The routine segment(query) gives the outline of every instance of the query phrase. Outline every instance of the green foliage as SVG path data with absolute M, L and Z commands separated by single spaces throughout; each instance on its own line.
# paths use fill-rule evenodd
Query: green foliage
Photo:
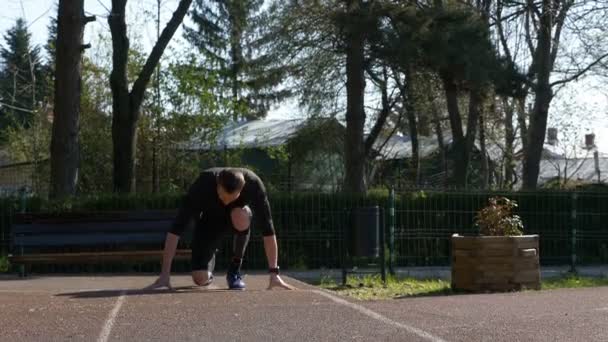
M 407 65 L 424 66 L 442 75 L 459 82 L 463 86 L 486 85 L 492 82 L 501 93 L 513 95 L 521 88 L 523 77 L 513 66 L 500 57 L 490 38 L 489 26 L 478 13 L 469 6 L 453 3 L 449 3 L 440 8 L 431 6 L 423 9 L 401 4 L 389 5 L 393 25 L 384 26 L 384 33 L 376 44 L 381 57 L 398 64 L 403 70 L 407 70 Z
M 541 287 L 545 290 L 550 290 L 564 288 L 582 288 L 589 287 L 608 286 L 608 277 L 587 277 L 575 275 L 568 275 L 564 277 L 549 278 L 549 279 L 543 280 Z
M 320 287 L 360 300 L 386 300 L 420 296 L 449 295 L 453 294 L 450 286 L 450 282 L 442 279 L 429 279 L 403 278 L 388 276 L 386 286 L 381 280 L 379 275 L 369 275 L 364 277 L 356 276 L 348 276 L 346 285 L 339 284 L 333 279 L 325 277 L 320 280 Z M 543 280 L 541 286 L 543 290 L 552 290 L 566 288 L 582 288 L 604 286 L 608 286 L 608 278 L 604 277 L 588 277 L 573 275 L 569 275 L 564 277 L 551 278 Z
M 129 195 L 107 194 L 98 194 L 67 198 L 60 200 L 44 201 L 39 210 L 45 212 L 55 213 L 85 211 L 101 211 L 124 210 L 166 209 L 174 209 L 178 208 L 181 202 L 183 194 L 179 193 L 161 193 L 157 194 L 137 194 Z
M 190 16 L 196 27 L 185 26 L 185 38 L 197 48 L 203 57 L 203 68 L 217 74 L 215 93 L 222 98 L 230 99 L 226 108 L 232 115 L 233 120 L 264 117 L 272 104 L 276 103 L 287 96 L 288 92 L 276 89 L 282 81 L 285 70 L 279 60 L 270 55 L 267 48 L 269 36 L 263 30 L 266 26 L 268 12 L 262 10 L 263 0 L 214 0 L 210 1 L 196 0 Z
M 44 101 L 49 92 L 45 79 L 44 70 L 39 47 L 31 45 L 31 35 L 28 31 L 26 22 L 21 18 L 16 20 L 15 24 L 4 36 L 4 43 L 0 51 L 0 94 L 0 101 L 15 107 L 21 108 L 26 110 L 4 107 L 0 113 L 0 129 L 24 127 L 29 128 L 34 118 L 34 114 L 40 102 Z
M 98 65 L 92 60 L 86 57 L 83 58 L 82 77 L 81 109 L 80 118 L 80 168 L 78 186 L 78 192 L 84 194 L 107 192 L 112 190 L 112 157 L 111 118 L 110 108 L 112 103 L 110 90 L 106 83 L 109 78 L 109 70 L 102 66 Z
M 368 275 L 363 277 L 357 276 L 348 276 L 346 285 L 338 285 L 332 280 L 325 279 L 320 286 L 327 289 L 335 291 L 340 294 L 355 298 L 361 300 L 372 300 L 393 299 L 419 296 L 442 295 L 450 294 L 451 292 L 449 281 L 438 279 L 427 279 L 401 278 L 388 275 L 386 284 L 383 283 L 379 275 Z
M 5 256 L 0 256 L 0 273 L 8 272 L 10 268 L 10 264 L 7 257 Z
M 512 213 L 513 209 L 517 208 L 517 203 L 505 197 L 493 197 L 489 199 L 489 205 L 481 210 L 477 215 L 476 220 L 476 224 L 480 229 L 480 234 L 487 236 L 506 236 L 523 235 L 523 224 L 520 217 Z
M 474 227 L 477 212 L 486 207 L 490 197 L 505 196 L 517 200 L 519 213 L 528 233 L 540 235 L 541 264 L 546 265 L 567 263 L 570 259 L 571 227 L 577 226 L 577 235 L 586 237 L 576 241 L 577 260 L 582 264 L 607 263 L 608 248 L 606 242 L 601 238 L 608 215 L 605 209 L 608 202 L 606 194 L 588 193 L 578 193 L 578 198 L 574 201 L 571 193 L 545 191 L 533 193 L 457 193 L 435 192 L 403 193 L 396 195 L 395 240 L 397 266 L 426 266 L 449 265 L 450 255 L 450 238 L 453 233 L 466 234 L 478 234 Z M 388 215 L 386 191 L 380 191 L 358 196 L 352 196 L 345 194 L 273 192 L 269 194 L 273 218 L 280 246 L 279 264 L 286 266 L 311 269 L 340 267 L 343 231 L 348 228 L 348 214 L 352 208 L 376 205 L 383 207 L 383 215 Z M 165 209 L 174 210 L 179 207 L 184 191 L 167 193 L 149 194 L 142 193 L 128 196 L 112 194 L 93 194 L 52 202 L 36 197 L 26 197 L 25 207 L 28 212 L 101 211 L 126 210 Z M 18 196 L 0 200 L 0 236 L 7 236 L 13 214 L 21 210 L 23 206 Z M 247 257 L 247 269 L 262 269 L 267 267 L 259 230 L 254 231 Z M 231 243 L 228 238 L 217 260 L 230 257 Z M 576 221 L 572 220 L 570 210 L 574 207 L 579 211 Z

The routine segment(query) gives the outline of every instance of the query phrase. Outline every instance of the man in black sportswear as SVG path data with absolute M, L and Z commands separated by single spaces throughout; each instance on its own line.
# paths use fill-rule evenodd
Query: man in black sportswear
M 195 284 L 202 286 L 210 284 L 213 279 L 212 273 L 215 263 L 215 253 L 224 234 L 231 232 L 235 233 L 233 258 L 227 272 L 227 282 L 230 289 L 245 289 L 240 273 L 242 260 L 250 235 L 252 220 L 254 228 L 262 231 L 265 250 L 269 266 L 270 279 L 269 288 L 278 287 L 289 289 L 294 288 L 284 282 L 279 275 L 277 242 L 269 203 L 263 182 L 253 171 L 242 168 L 212 168 L 202 172 L 187 193 L 170 230 L 167 234 L 164 249 L 161 274 L 157 280 L 146 289 L 166 287 L 171 288 L 170 279 L 171 266 L 179 239 L 191 221 L 195 220 L 195 228 L 192 241 L 192 277 Z

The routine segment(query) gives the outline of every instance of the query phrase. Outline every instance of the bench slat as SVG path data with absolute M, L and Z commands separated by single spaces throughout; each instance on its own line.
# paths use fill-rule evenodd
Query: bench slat
M 173 220 L 178 211 L 173 210 L 147 210 L 125 211 L 118 211 L 88 212 L 84 211 L 80 212 L 46 213 L 16 213 L 14 217 L 14 222 L 19 224 L 38 223 L 58 223 L 79 222 L 102 221 L 112 222 L 113 221 L 163 220 Z
M 31 264 L 68 263 L 78 264 L 79 263 L 92 263 L 108 261 L 130 261 L 135 260 L 139 261 L 146 260 L 159 260 L 162 258 L 163 250 L 156 250 L 154 251 L 121 251 L 99 252 L 62 253 L 52 253 L 31 254 L 22 256 L 14 255 L 9 255 L 9 261 L 14 264 Z M 185 260 L 190 258 L 191 254 L 191 250 L 181 249 L 176 251 L 175 260 Z
M 167 232 L 171 227 L 173 221 L 165 220 L 157 221 L 121 222 L 88 222 L 56 223 L 45 223 L 19 224 L 13 225 L 11 230 L 14 235 L 27 234 L 36 234 L 51 233 L 55 234 L 70 233 L 82 233 L 109 232 L 120 232 L 124 233 L 137 232 Z
M 47 246 L 51 247 L 64 246 L 83 246 L 106 245 L 131 244 L 162 244 L 165 240 L 166 236 L 166 232 L 154 232 L 150 233 L 132 233 L 128 234 L 120 233 L 103 233 L 81 234 L 39 234 L 30 236 L 28 235 L 16 235 L 13 242 L 14 246 L 32 247 L 37 246 Z

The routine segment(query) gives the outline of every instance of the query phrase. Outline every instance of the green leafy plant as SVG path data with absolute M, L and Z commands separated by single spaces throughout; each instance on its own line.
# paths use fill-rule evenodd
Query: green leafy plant
M 7 257 L 5 256 L 0 256 L 0 273 L 7 272 L 10 268 L 10 264 Z
M 513 214 L 513 210 L 518 206 L 516 202 L 505 197 L 493 197 L 489 199 L 489 205 L 478 212 L 476 219 L 476 224 L 479 228 L 480 235 L 493 236 L 508 236 L 523 235 L 523 224 L 521 218 L 517 215 Z

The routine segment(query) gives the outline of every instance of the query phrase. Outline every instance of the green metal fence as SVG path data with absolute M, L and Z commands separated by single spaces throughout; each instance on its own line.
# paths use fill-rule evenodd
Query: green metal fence
M 491 196 L 505 196 L 518 202 L 519 206 L 516 212 L 522 217 L 526 234 L 539 234 L 541 263 L 545 265 L 566 264 L 588 265 L 608 262 L 608 193 L 566 192 L 425 192 L 397 192 L 394 201 L 390 201 L 388 190 L 363 197 L 331 194 L 307 193 L 272 193 L 270 197 L 280 252 L 280 263 L 284 268 L 295 269 L 337 268 L 341 266 L 341 257 L 343 250 L 344 230 L 349 228 L 348 215 L 353 208 L 375 205 L 381 206 L 386 225 L 394 224 L 394 234 L 386 240 L 389 247 L 393 246 L 395 266 L 446 266 L 450 264 L 450 238 L 452 234 L 475 234 L 474 217 Z M 127 197 L 110 196 L 79 199 L 68 205 L 50 205 L 40 201 L 29 201 L 28 205 L 29 211 L 52 210 L 56 211 L 85 209 L 106 210 L 155 208 L 159 209 L 176 208 L 179 202 L 179 195 L 141 196 Z M 0 234 L 2 255 L 8 252 L 11 215 L 22 206 L 18 198 L 0 200 Z M 265 269 L 266 261 L 260 232 L 254 232 L 246 256 L 245 265 L 246 269 Z M 217 264 L 219 268 L 225 267 L 231 253 L 231 238 L 227 237 L 218 256 Z M 158 264 L 146 266 L 145 270 L 156 271 Z M 390 211 L 391 203 L 394 203 L 394 211 Z M 394 212 L 394 222 L 389 217 Z

